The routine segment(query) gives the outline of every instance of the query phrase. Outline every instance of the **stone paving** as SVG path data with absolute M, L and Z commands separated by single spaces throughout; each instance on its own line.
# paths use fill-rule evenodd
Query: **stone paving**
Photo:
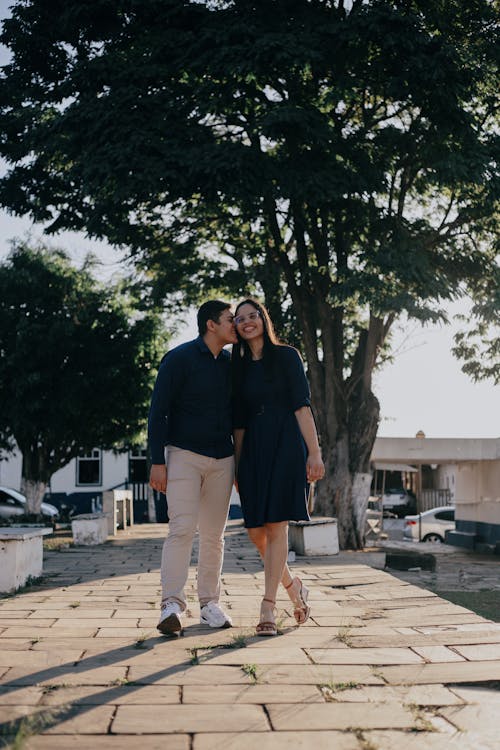
M 236 627 L 224 631 L 201 628 L 195 592 L 195 570 L 192 566 L 189 581 L 189 612 L 183 637 L 167 638 L 157 634 L 160 550 L 168 526 L 139 526 L 98 547 L 46 553 L 43 584 L 0 600 L 0 745 L 29 750 L 136 748 L 143 750 L 272 750 L 303 748 L 346 750 L 498 750 L 500 746 L 500 626 L 388 573 L 342 555 L 336 557 L 298 558 L 292 567 L 311 590 L 312 619 L 296 628 L 288 598 L 282 591 L 278 602 L 280 636 L 260 639 L 253 634 L 264 586 L 261 564 L 239 522 L 230 522 L 227 532 L 222 601 L 230 610 Z

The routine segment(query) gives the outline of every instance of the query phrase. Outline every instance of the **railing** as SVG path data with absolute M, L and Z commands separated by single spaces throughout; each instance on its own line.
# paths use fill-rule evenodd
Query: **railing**
M 437 507 L 451 504 L 451 490 L 447 489 L 427 489 L 420 491 L 418 499 L 418 511 L 421 512 Z

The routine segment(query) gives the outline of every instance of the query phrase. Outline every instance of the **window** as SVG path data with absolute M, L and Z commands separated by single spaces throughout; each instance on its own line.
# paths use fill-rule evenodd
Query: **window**
M 100 449 L 93 449 L 91 452 L 82 456 L 77 458 L 76 477 L 76 485 L 101 485 L 101 462 L 102 458 Z
M 129 481 L 133 483 L 143 483 L 148 481 L 147 460 L 147 450 L 145 449 L 138 449 L 129 452 Z
M 436 521 L 437 520 L 452 522 L 454 521 L 454 514 L 455 514 L 454 510 L 449 510 L 447 511 L 442 511 L 435 514 Z

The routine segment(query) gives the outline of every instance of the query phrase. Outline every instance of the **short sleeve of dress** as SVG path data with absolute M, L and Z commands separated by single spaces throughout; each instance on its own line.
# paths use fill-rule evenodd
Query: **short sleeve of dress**
M 281 349 L 282 364 L 284 372 L 284 379 L 287 384 L 290 400 L 290 404 L 293 412 L 305 406 L 310 406 L 310 388 L 306 377 L 302 360 L 297 350 L 289 346 L 283 346 Z

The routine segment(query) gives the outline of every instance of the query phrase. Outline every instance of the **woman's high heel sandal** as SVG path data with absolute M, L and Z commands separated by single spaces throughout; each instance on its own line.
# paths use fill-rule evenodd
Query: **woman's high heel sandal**
M 301 580 L 296 576 L 289 585 L 285 587 L 294 606 L 294 617 L 298 625 L 304 624 L 310 616 L 310 608 L 307 603 L 309 594 L 309 590 L 304 586 Z
M 259 622 L 256 627 L 256 636 L 277 636 L 277 626 L 275 620 L 266 620 L 262 619 L 262 606 L 261 609 L 261 618 Z M 263 602 L 267 602 L 273 605 L 274 609 L 275 601 L 264 597 Z

